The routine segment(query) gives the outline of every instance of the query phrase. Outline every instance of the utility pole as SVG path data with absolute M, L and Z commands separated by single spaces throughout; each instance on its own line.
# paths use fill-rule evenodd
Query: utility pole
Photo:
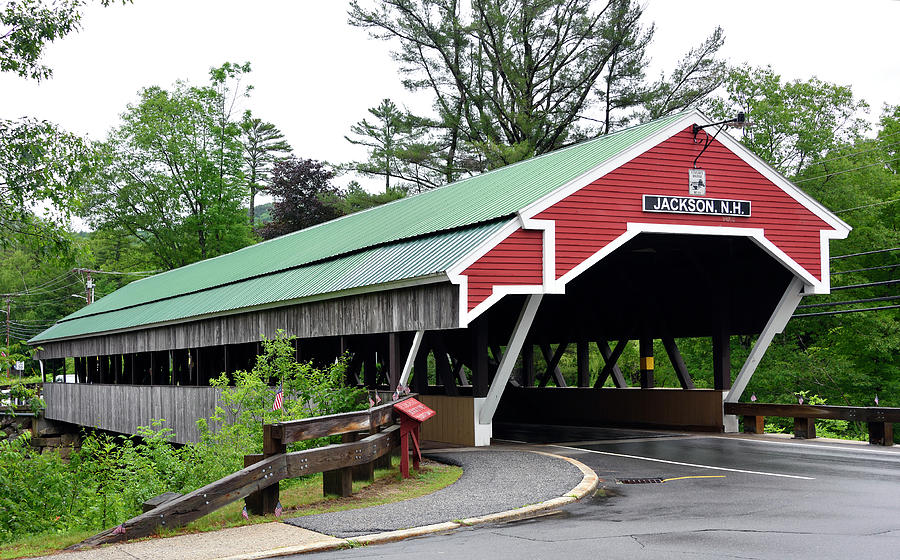
M 85 268 L 74 268 L 73 272 L 85 274 L 85 294 L 86 304 L 89 305 L 94 302 L 94 283 L 91 274 L 94 272 L 100 272 Z
M 88 305 L 92 304 L 94 300 L 94 285 L 91 274 L 92 270 L 85 270 L 86 276 L 85 289 L 86 287 L 87 303 Z

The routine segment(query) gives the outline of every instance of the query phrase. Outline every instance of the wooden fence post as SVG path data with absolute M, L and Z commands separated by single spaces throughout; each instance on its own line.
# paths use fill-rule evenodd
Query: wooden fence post
M 891 446 L 893 445 L 893 424 L 889 422 L 879 422 L 867 422 L 869 437 L 869 443 L 874 445 Z
M 758 416 L 746 415 L 743 417 L 744 427 L 744 433 L 764 434 L 765 416 Z
M 794 437 L 802 439 L 812 439 L 816 438 L 815 419 L 811 418 L 795 417 L 794 420 Z
M 249 512 L 258 515 L 273 513 L 280 498 L 279 483 L 277 482 L 259 491 L 252 493 L 245 498 L 245 503 Z M 263 427 L 263 455 L 246 455 L 244 461 L 245 467 L 274 455 L 286 453 L 286 445 L 282 443 L 281 438 L 275 438 L 273 434 L 273 425 L 266 423 Z
M 342 497 L 349 497 L 352 493 L 352 487 L 354 467 L 344 467 L 342 468 L 323 472 L 323 495 L 338 495 Z M 348 443 L 357 441 L 356 433 L 346 433 L 342 435 L 342 443 Z

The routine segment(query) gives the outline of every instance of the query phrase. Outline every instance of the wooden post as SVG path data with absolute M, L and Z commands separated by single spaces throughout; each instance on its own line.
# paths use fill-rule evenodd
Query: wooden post
M 731 359 L 730 336 L 725 328 L 721 328 L 712 336 L 713 348 L 713 373 L 714 389 L 719 390 L 727 390 L 731 388 Z
M 110 369 L 109 364 L 110 366 L 109 356 L 102 355 L 104 356 L 99 356 L 98 362 L 99 368 L 99 377 L 100 383 L 110 383 L 109 377 Z
M 88 356 L 86 360 L 87 362 L 87 377 L 88 383 L 98 383 L 98 358 L 95 356 Z
M 485 397 L 489 391 L 490 379 L 488 357 L 488 331 L 487 316 L 482 316 L 470 327 L 471 335 L 472 375 L 471 383 L 474 397 Z
M 578 387 L 590 387 L 590 365 L 589 360 L 590 348 L 588 340 L 584 338 L 580 338 L 576 343 L 577 365 L 577 369 Z
M 414 391 L 420 394 L 425 394 L 429 388 L 428 369 L 428 355 L 430 351 L 430 334 L 426 333 L 415 358 L 413 368 L 413 376 L 412 383 Z
M 744 427 L 744 433 L 751 433 L 760 434 L 764 433 L 764 426 L 765 416 L 756 416 L 746 415 L 743 417 Z
M 655 387 L 654 370 L 654 358 L 653 339 L 649 338 L 641 338 L 639 342 L 640 354 L 640 381 L 642 389 Z
M 452 374 L 446 346 L 442 337 L 438 334 L 433 340 L 435 366 L 436 370 L 436 382 L 442 384 L 446 395 L 451 396 L 458 396 L 459 392 L 457 386 L 457 381 Z
M 352 484 L 354 477 L 354 467 L 344 467 L 342 468 L 323 472 L 323 495 L 337 495 L 343 497 L 349 497 L 352 493 Z M 357 440 L 355 433 L 346 433 L 342 435 L 342 443 L 352 442 Z M 360 465 L 360 467 L 372 466 L 373 462 L 366 465 Z M 372 477 L 374 480 L 374 471 Z
M 891 446 L 893 445 L 893 423 L 889 422 L 867 422 L 869 437 L 869 443 L 874 445 Z
M 262 492 L 254 492 L 245 497 L 245 505 L 248 512 L 257 515 L 262 515 L 264 511 L 262 504 Z M 245 468 L 262 460 L 266 457 L 262 454 L 244 455 L 244 466 Z
M 375 346 L 367 343 L 364 347 L 363 369 L 364 385 L 371 390 L 377 388 L 377 369 L 375 351 Z
M 404 357 L 401 346 L 401 338 L 399 333 L 389 333 L 388 338 L 388 357 L 389 375 L 388 382 L 390 391 L 396 390 L 401 376 L 404 364 Z
M 361 481 L 374 482 L 374 471 L 376 462 L 374 461 L 368 463 L 362 464 L 352 468 L 352 481 Z M 348 441 L 356 441 L 362 438 L 362 434 L 358 433 L 348 435 L 353 436 L 353 439 Z M 371 426 L 367 435 L 375 434 L 378 430 L 376 426 Z
M 249 512 L 258 515 L 273 513 L 280 497 L 279 487 L 279 483 L 277 482 L 269 486 L 249 495 L 244 499 Z M 286 445 L 281 440 L 274 437 L 271 424 L 265 424 L 263 427 L 263 454 L 262 458 L 267 458 L 274 455 L 286 453 Z M 248 459 L 245 456 L 245 464 Z M 254 511 L 253 507 L 259 507 Z M 250 463 L 258 462 L 259 459 Z
M 532 344 L 525 344 L 522 351 L 523 369 L 523 386 L 528 387 L 533 387 L 535 382 L 534 359 L 534 348 Z
M 794 417 L 794 437 L 800 439 L 812 439 L 816 438 L 815 422 L 815 418 L 806 418 Z

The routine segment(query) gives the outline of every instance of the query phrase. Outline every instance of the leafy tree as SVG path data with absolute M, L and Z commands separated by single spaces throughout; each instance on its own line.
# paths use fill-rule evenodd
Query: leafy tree
M 426 136 L 435 123 L 402 111 L 389 99 L 385 99 L 376 107 L 370 108 L 369 112 L 376 120 L 371 123 L 364 119 L 352 126 L 351 131 L 356 137 L 344 136 L 352 144 L 364 146 L 369 149 L 369 159 L 365 162 L 354 162 L 344 166 L 364 175 L 385 177 L 385 193 L 392 191 L 391 179 L 395 178 L 408 183 L 411 188 L 418 192 L 436 186 L 430 177 L 440 172 L 440 160 L 434 156 L 440 151 L 439 146 L 428 143 Z
M 49 122 L 27 118 L 18 120 L 0 119 L 0 247 L 5 247 L 14 242 L 24 242 L 53 251 L 65 250 L 71 241 L 65 230 L 72 213 L 79 206 L 81 191 L 86 186 L 94 170 L 95 156 L 92 147 L 80 138 L 62 131 Z
M 103 173 L 91 193 L 87 217 L 96 228 L 124 233 L 139 241 L 160 267 L 173 268 L 238 249 L 250 243 L 250 233 L 242 203 L 246 198 L 246 183 L 244 179 L 240 125 L 231 116 L 231 108 L 237 98 L 246 94 L 238 89 L 238 80 L 249 70 L 249 66 L 227 64 L 211 71 L 210 86 L 198 87 L 179 82 L 170 90 L 154 86 L 141 90 L 138 104 L 130 105 L 122 117 L 123 124 L 111 133 L 104 147 L 106 160 Z
M 754 68 L 746 65 L 730 70 L 725 81 L 726 96 L 711 102 L 709 110 L 715 118 L 731 118 L 739 111 L 744 112 L 753 123 L 745 132 L 742 142 L 769 163 L 787 175 L 796 174 L 815 158 L 844 143 L 854 141 L 866 128 L 866 124 L 859 114 L 868 107 L 865 102 L 854 98 L 850 87 L 833 84 L 815 78 L 785 82 L 770 66 Z
M 669 76 L 663 74 L 644 94 L 645 117 L 649 120 L 656 119 L 702 101 L 721 85 L 727 74 L 726 64 L 714 56 L 724 44 L 724 31 L 719 27 L 697 47 L 690 50 L 679 62 Z
M 280 158 L 279 154 L 285 155 L 291 152 L 291 147 L 285 139 L 283 133 L 271 123 L 265 122 L 258 118 L 253 117 L 250 111 L 246 111 L 241 122 L 243 155 L 250 196 L 248 214 L 251 227 L 255 224 L 255 198 L 267 179 L 272 164 Z
M 330 183 L 335 174 L 324 163 L 315 160 L 291 158 L 274 163 L 272 170 L 270 184 L 267 189 L 275 198 L 271 212 L 272 221 L 259 228 L 260 235 L 265 239 L 270 239 L 339 217 L 342 213 L 335 199 L 342 193 Z
M 64 132 L 51 123 L 33 118 L 23 118 L 14 120 L 0 119 L 0 246 L 8 247 L 10 242 L 28 241 L 51 251 L 68 250 L 70 239 L 65 231 L 71 213 L 80 203 L 79 194 L 92 169 L 92 147 L 76 136 Z M 79 29 L 82 12 L 87 2 L 83 0 L 65 0 L 48 3 L 43 0 L 8 1 L 0 10 L 0 72 L 10 72 L 21 77 L 39 80 L 49 78 L 53 71 L 41 62 L 45 45 Z M 105 7 L 113 0 L 98 0 Z
M 340 210 L 343 215 L 349 214 L 393 201 L 405 197 L 407 193 L 404 189 L 397 187 L 392 187 L 382 193 L 373 194 L 366 191 L 356 182 L 352 181 L 348 186 L 346 190 L 341 196 L 337 197 L 334 203 Z
M 79 30 L 82 12 L 88 2 L 84 0 L 59 0 L 48 3 L 43 0 L 21 0 L 7 2 L 5 8 L 0 11 L 0 72 L 12 72 L 20 76 L 38 80 L 48 78 L 52 75 L 52 70 L 40 62 L 46 45 L 71 33 Z M 114 0 L 98 0 L 101 5 L 108 7 Z
M 690 56 L 691 64 L 682 65 L 675 85 L 653 91 L 639 85 L 646 62 L 644 54 L 654 29 L 644 29 L 640 22 L 644 9 L 632 0 L 611 0 L 596 10 L 590 0 L 551 0 L 540 2 L 521 0 L 440 0 L 389 0 L 368 8 L 354 0 L 349 12 L 351 24 L 368 30 L 376 38 L 398 40 L 400 47 L 394 54 L 403 66 L 404 84 L 410 91 L 427 90 L 433 95 L 437 116 L 432 142 L 441 146 L 441 173 L 431 181 L 437 184 L 452 181 L 464 173 L 498 167 L 556 149 L 571 139 L 606 132 L 613 126 L 613 112 L 653 101 L 655 113 L 669 112 L 696 100 L 718 84 L 714 56 L 720 42 L 721 30 Z M 603 102 L 610 116 L 600 119 L 600 129 L 576 132 L 575 127 L 596 102 Z M 605 87 L 598 87 L 605 75 Z M 665 102 L 655 102 L 663 94 Z

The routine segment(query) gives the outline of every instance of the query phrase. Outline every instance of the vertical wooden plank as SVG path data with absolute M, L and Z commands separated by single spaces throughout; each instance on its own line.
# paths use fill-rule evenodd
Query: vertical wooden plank
M 730 336 L 725 329 L 720 329 L 712 336 L 713 348 L 713 374 L 714 388 L 717 390 L 727 390 L 731 388 L 732 379 L 731 376 L 731 359 Z
M 470 335 L 470 348 L 469 352 L 472 357 L 472 377 L 470 381 L 472 386 L 473 396 L 481 398 L 486 396 L 488 392 L 490 383 L 490 377 L 488 357 L 489 335 L 489 327 L 487 315 L 482 315 L 469 327 Z
M 652 338 L 642 337 L 639 341 L 640 363 L 640 382 L 643 389 L 655 387 L 654 368 L 654 351 Z
M 590 387 L 590 365 L 589 360 L 590 348 L 588 340 L 585 338 L 580 338 L 576 343 L 577 374 L 578 382 L 578 387 Z
M 397 389 L 400 377 L 403 369 L 405 356 L 403 355 L 401 343 L 401 337 L 400 333 L 390 333 L 388 336 L 388 350 L 389 374 L 388 378 L 389 384 L 389 388 L 392 392 Z
M 523 386 L 528 387 L 533 387 L 535 382 L 534 357 L 534 345 L 527 341 L 523 346 L 522 354 L 523 362 Z

